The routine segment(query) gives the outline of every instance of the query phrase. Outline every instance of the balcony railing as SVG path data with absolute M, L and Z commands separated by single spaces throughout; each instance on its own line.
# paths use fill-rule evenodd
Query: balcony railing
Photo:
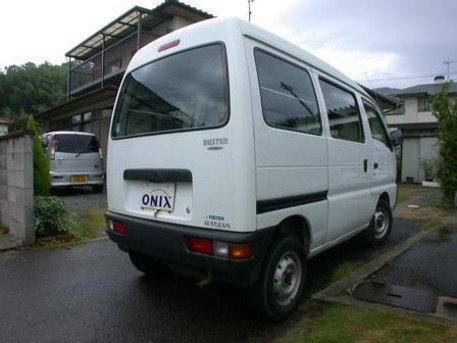
M 84 61 L 76 60 L 71 61 L 69 80 L 69 95 L 81 94 L 85 91 L 100 87 L 109 82 L 117 76 L 119 76 L 124 72 L 135 52 L 141 47 L 147 44 L 158 37 L 143 32 L 138 40 L 138 33 L 136 32 L 101 51 L 97 54 Z

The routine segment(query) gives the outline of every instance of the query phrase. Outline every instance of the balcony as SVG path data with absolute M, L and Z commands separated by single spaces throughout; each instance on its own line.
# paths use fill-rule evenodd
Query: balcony
M 93 55 L 85 60 L 76 60 L 70 61 L 69 88 L 69 92 L 71 96 L 76 96 L 109 84 L 119 85 L 121 79 L 131 59 L 136 51 L 157 38 L 159 36 L 145 33 L 139 34 L 135 32 L 118 41 L 114 44 Z
M 69 63 L 67 97 L 77 97 L 102 87 L 109 85 L 119 86 L 122 77 L 131 59 L 136 51 L 145 45 L 159 37 L 179 28 L 205 19 L 212 18 L 212 15 L 175 0 L 167 0 L 153 10 L 149 10 L 138 6 L 134 7 L 91 36 L 66 54 Z

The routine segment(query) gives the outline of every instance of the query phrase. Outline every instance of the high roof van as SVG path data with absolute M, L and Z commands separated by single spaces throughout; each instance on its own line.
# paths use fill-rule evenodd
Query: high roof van
M 189 26 L 158 39 L 137 52 L 127 69 L 118 94 L 111 124 L 107 158 L 108 236 L 128 253 L 133 265 L 143 272 L 157 277 L 164 266 L 199 277 L 201 285 L 217 280 L 250 289 L 252 302 L 262 315 L 273 321 L 283 319 L 294 310 L 304 289 L 307 259 L 359 233 L 371 244 L 379 244 L 388 239 L 392 226 L 392 215 L 397 193 L 394 142 L 388 131 L 381 111 L 374 100 L 360 87 L 341 73 L 312 55 L 274 35 L 239 19 L 218 18 Z

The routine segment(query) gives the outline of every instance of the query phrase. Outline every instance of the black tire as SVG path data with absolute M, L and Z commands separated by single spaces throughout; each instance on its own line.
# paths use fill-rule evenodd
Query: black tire
M 102 186 L 104 185 L 93 185 L 92 188 L 93 192 L 98 194 L 102 192 L 104 187 Z
M 363 238 L 365 242 L 369 244 L 374 246 L 379 245 L 385 242 L 389 237 L 392 229 L 393 221 L 392 209 L 391 208 L 389 202 L 381 198 L 378 203 L 374 214 L 368 227 L 363 234 Z
M 280 236 L 271 249 L 266 259 L 264 267 L 257 284 L 253 287 L 250 298 L 251 304 L 258 313 L 265 319 L 272 322 L 276 322 L 284 319 L 296 310 L 297 305 L 303 292 L 306 278 L 306 258 L 303 244 L 293 237 L 287 236 Z
M 129 256 L 132 263 L 136 268 L 145 274 L 149 276 L 155 276 L 163 274 L 166 270 L 166 268 L 161 261 L 155 259 L 151 256 L 133 251 L 129 251 Z

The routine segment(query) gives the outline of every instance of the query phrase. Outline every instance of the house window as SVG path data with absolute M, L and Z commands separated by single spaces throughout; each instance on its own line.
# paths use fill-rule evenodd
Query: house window
M 428 97 L 420 97 L 422 98 L 418 98 L 418 112 L 427 112 L 431 111 L 430 102 Z

